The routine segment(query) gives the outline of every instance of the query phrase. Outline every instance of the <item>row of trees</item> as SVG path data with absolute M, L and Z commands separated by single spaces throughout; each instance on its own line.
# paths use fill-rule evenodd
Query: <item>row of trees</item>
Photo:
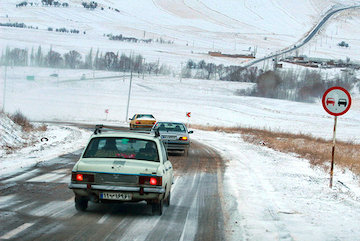
M 225 66 L 222 64 L 217 65 L 213 63 L 207 63 L 203 60 L 196 62 L 190 59 L 183 67 L 181 73 L 183 78 L 188 78 L 211 79 L 216 79 L 229 81 L 250 82 L 254 82 L 258 75 L 258 71 L 257 67 L 245 68 L 238 66 Z
M 53 6 L 58 7 L 62 6 L 63 7 L 69 7 L 69 4 L 67 3 L 62 3 L 58 1 L 52 0 L 42 0 L 42 5 L 49 6 Z M 37 3 L 24 1 L 17 4 L 16 3 L 16 7 L 26 7 L 27 5 L 32 6 L 36 6 L 40 5 Z
M 106 36 L 110 39 L 108 40 L 113 40 L 122 41 L 131 42 L 138 43 L 136 42 L 150 43 L 154 42 L 164 44 L 174 44 L 174 41 L 169 40 L 165 40 L 161 38 L 161 37 L 154 40 L 152 39 L 138 39 L 134 37 L 126 37 L 122 35 L 123 34 L 117 35 L 107 34 Z
M 25 25 L 24 23 L 20 23 L 16 22 L 17 23 L 13 23 L 7 22 L 9 23 L 0 23 L 0 26 L 9 27 L 22 28 L 37 29 L 38 29 L 38 27 L 30 26 Z
M 83 7 L 87 9 L 96 9 L 98 5 L 98 3 L 94 1 L 88 3 L 86 2 L 82 2 Z
M 183 68 L 182 71 L 182 77 L 187 78 L 216 79 L 229 81 L 250 82 L 255 83 L 254 88 L 237 91 L 237 94 L 271 98 L 284 99 L 296 101 L 311 102 L 321 98 L 326 89 L 332 86 L 341 86 L 349 90 L 358 85 L 360 89 L 360 80 L 355 77 L 351 72 L 345 71 L 340 74 L 335 76 L 330 79 L 325 78 L 319 71 L 314 71 L 307 69 L 300 71 L 289 70 L 285 71 L 280 69 L 273 71 L 265 71 L 256 67 L 245 68 L 238 66 L 223 66 L 222 64 L 218 65 L 211 63 L 207 63 L 203 60 L 196 62 L 189 60 Z
M 271 98 L 283 99 L 306 102 L 313 102 L 321 98 L 324 92 L 329 88 L 333 86 L 341 86 L 349 90 L 353 88 L 359 80 L 355 77 L 347 74 L 348 73 L 338 75 L 331 79 L 326 79 L 317 71 L 312 71 L 307 69 L 297 72 L 292 70 L 284 71 L 277 70 L 272 72 L 272 70 L 264 72 L 260 69 L 254 83 L 256 83 L 255 88 L 243 91 L 238 91 L 238 94 L 243 95 L 247 95 Z
M 52 0 L 42 0 L 42 4 L 44 5 L 51 6 L 59 7 L 61 6 L 65 7 L 69 7 L 69 4 L 67 3 L 62 3 L 58 1 Z
M 152 74 L 170 74 L 172 69 L 165 65 L 160 65 L 159 60 L 155 62 L 145 62 L 145 59 L 140 55 L 131 54 L 129 55 L 110 52 L 102 53 L 98 49 L 94 55 L 92 48 L 84 57 L 77 50 L 72 50 L 62 55 L 51 48 L 46 53 L 42 49 L 40 45 L 36 51 L 33 47 L 30 52 L 26 49 L 14 48 L 15 49 L 6 48 L 5 52 L 2 53 L 0 60 L 0 65 L 21 66 L 33 66 L 57 68 L 86 69 L 106 70 L 113 71 L 132 71 L 140 73 L 145 72 Z
M 330 79 L 324 78 L 322 74 L 317 71 L 312 71 L 307 69 L 300 71 L 289 70 L 287 71 L 279 69 L 274 71 L 264 71 L 255 67 L 247 68 L 236 66 L 231 66 L 217 65 L 213 63 L 207 63 L 203 60 L 196 62 L 189 60 L 181 71 L 182 78 L 220 79 L 218 80 L 249 82 L 255 83 L 254 88 L 236 92 L 240 95 L 248 95 L 261 97 L 285 99 L 299 101 L 311 102 L 320 98 L 326 89 L 334 85 L 343 87 L 347 89 L 352 89 L 356 84 L 360 87 L 360 81 L 350 72 L 345 71 L 341 74 Z M 145 59 L 140 55 L 109 52 L 102 53 L 98 49 L 94 55 L 92 48 L 86 55 L 81 55 L 78 51 L 72 50 L 62 55 L 51 48 L 44 52 L 40 45 L 36 51 L 32 48 L 30 52 L 26 49 L 15 48 L 13 49 L 7 48 L 2 54 L 0 60 L 0 65 L 23 66 L 36 66 L 57 68 L 86 69 L 117 71 L 157 74 L 171 75 L 172 71 L 167 65 L 160 65 L 159 60 L 155 62 L 145 62 Z
M 69 30 L 63 27 L 64 28 L 56 28 L 55 31 L 57 32 L 70 33 L 68 32 L 78 34 L 81 32 L 79 30 L 75 29 L 71 29 Z M 48 27 L 47 31 L 48 30 L 49 31 L 53 31 L 53 28 L 52 27 Z M 86 34 L 85 30 L 83 33 Z

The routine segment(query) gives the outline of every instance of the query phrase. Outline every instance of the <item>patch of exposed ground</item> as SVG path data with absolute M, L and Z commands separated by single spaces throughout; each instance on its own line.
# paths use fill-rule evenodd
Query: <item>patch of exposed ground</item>
M 311 165 L 319 166 L 328 171 L 331 161 L 332 145 L 332 141 L 313 137 L 309 135 L 299 134 L 293 134 L 281 132 L 275 132 L 270 130 L 249 128 L 233 127 L 227 127 L 192 125 L 193 128 L 210 131 L 220 131 L 228 133 L 240 133 L 245 141 L 259 145 L 263 145 L 278 151 L 286 153 L 294 153 L 301 157 L 309 160 Z M 342 167 L 344 169 L 348 169 L 357 175 L 360 175 L 360 145 L 348 142 L 337 141 L 335 151 L 335 165 Z

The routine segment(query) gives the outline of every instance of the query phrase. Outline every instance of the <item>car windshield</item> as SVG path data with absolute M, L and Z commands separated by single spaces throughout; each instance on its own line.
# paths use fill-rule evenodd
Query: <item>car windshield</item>
M 154 129 L 158 129 L 159 131 L 176 132 L 186 132 L 186 130 L 185 126 L 181 123 L 172 123 L 160 122 L 155 125 Z
M 152 161 L 159 162 L 158 152 L 156 143 L 154 141 L 141 139 L 130 138 L 112 137 L 99 137 L 97 138 L 93 138 L 88 145 L 84 154 L 82 158 L 116 158 L 131 159 Z

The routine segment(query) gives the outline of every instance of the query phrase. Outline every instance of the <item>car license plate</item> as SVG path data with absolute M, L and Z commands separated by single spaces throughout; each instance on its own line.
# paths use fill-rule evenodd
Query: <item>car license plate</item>
M 176 138 L 176 136 L 162 136 L 162 139 L 167 140 L 175 140 Z
M 103 193 L 100 193 L 100 199 L 117 200 L 123 200 L 127 201 L 132 199 L 132 195 L 128 193 L 116 193 L 107 192 Z

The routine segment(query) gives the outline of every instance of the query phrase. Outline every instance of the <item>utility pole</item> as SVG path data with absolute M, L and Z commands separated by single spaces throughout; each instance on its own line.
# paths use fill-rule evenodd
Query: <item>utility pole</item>
M 182 75 L 183 63 L 181 62 L 180 76 L 180 84 L 182 81 Z
M 5 65 L 4 80 L 3 95 L 3 102 L 2 111 L 5 112 L 5 106 L 6 94 L 6 90 L 7 74 L 7 65 Z
M 130 68 L 131 72 L 130 79 L 129 89 L 128 96 L 127 106 L 126 115 L 125 121 L 126 123 L 128 119 L 128 115 L 130 100 L 131 91 L 132 83 L 132 76 L 133 72 L 132 65 L 132 57 L 130 57 Z

